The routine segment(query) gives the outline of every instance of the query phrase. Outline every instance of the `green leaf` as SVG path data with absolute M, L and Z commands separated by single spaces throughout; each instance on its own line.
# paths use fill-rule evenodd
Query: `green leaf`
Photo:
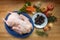
M 26 9 L 27 6 L 31 6 L 31 2 L 26 2 L 22 8 L 20 10 L 19 8 L 18 14 L 20 14 L 20 12 L 27 12 Z
M 58 19 L 54 16 L 50 16 L 49 18 L 48 16 L 48 22 L 54 22 Z
M 27 2 L 26 1 L 25 6 L 31 6 L 31 2 Z
M 36 34 L 40 36 L 48 36 L 48 34 L 46 32 L 42 31 L 36 30 Z
M 35 7 L 36 8 L 36 12 L 41 12 L 41 10 L 39 8 Z

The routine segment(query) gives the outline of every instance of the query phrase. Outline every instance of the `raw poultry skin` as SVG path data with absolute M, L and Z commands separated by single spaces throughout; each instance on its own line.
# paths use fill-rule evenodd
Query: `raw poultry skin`
M 30 29 L 33 29 L 32 25 L 29 20 L 28 18 L 21 14 L 19 15 L 15 12 L 11 12 L 10 11 L 11 15 L 10 14 L 7 20 L 3 19 L 4 21 L 4 23 L 5 21 L 7 25 L 11 27 L 12 27 L 13 30 L 20 34 L 23 34 L 28 33 L 32 30 Z

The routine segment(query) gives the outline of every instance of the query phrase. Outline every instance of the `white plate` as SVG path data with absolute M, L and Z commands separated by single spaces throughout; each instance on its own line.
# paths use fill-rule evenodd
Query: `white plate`
M 34 25 L 36 28 L 44 28 L 47 24 L 48 23 L 48 19 L 47 19 L 46 15 L 45 15 L 42 13 L 35 13 L 32 18 Z M 44 23 L 40 25 L 36 25 L 35 22 L 35 18 L 36 18 L 38 14 L 43 16 L 44 18 L 45 16 Z

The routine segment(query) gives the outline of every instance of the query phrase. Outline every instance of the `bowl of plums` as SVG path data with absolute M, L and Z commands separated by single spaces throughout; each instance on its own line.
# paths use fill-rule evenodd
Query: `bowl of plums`
M 47 16 L 46 18 L 45 14 L 41 13 L 37 13 L 33 15 L 32 19 L 35 27 L 38 28 L 43 28 L 47 25 L 48 21 Z

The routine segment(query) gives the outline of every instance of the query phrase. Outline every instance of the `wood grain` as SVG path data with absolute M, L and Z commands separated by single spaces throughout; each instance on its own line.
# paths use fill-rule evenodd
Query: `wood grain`
M 35 32 L 35 28 L 34 31 L 29 37 L 23 39 L 14 37 L 7 32 L 4 25 L 2 18 L 6 18 L 4 17 L 6 16 L 8 12 L 15 10 L 19 10 L 23 5 L 25 1 L 23 0 L 0 0 L 0 40 L 60 40 L 60 1 L 58 0 L 52 0 L 54 1 L 50 0 L 51 1 L 46 0 L 48 1 L 42 0 L 39 1 L 44 5 L 47 5 L 49 3 L 53 3 L 55 6 L 54 10 L 52 11 L 53 15 L 55 15 L 57 17 L 58 21 L 54 23 L 53 22 L 53 27 L 51 31 L 48 32 L 49 36 L 48 37 L 44 37 L 38 36 Z M 33 0 L 33 2 L 30 0 L 33 4 L 34 2 L 35 4 L 36 0 L 35 1 Z

